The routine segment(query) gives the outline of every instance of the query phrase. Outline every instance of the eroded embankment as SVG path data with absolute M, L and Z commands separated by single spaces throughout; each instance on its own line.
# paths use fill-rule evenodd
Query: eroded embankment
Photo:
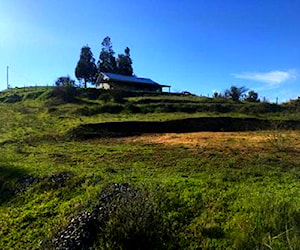
M 190 118 L 177 120 L 161 121 L 137 121 L 115 122 L 111 122 L 91 124 L 83 124 L 73 129 L 68 132 L 68 137 L 76 139 L 84 139 L 104 137 L 120 137 L 137 135 L 147 133 L 175 133 L 198 132 L 204 131 L 217 132 L 226 132 L 249 131 L 265 130 L 277 128 L 300 129 L 300 121 L 273 121 L 254 118 L 243 118 L 221 117 L 203 117 L 201 118 Z

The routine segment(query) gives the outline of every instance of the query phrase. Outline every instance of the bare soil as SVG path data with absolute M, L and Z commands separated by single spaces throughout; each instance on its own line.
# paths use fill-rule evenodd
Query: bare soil
M 124 138 L 124 142 L 137 142 L 161 144 L 168 146 L 183 145 L 191 148 L 195 147 L 214 148 L 247 149 L 251 149 L 255 151 L 260 150 L 260 151 L 271 147 L 276 143 L 283 147 L 286 146 L 293 147 L 294 150 L 300 151 L 300 131 L 261 131 L 259 132 L 206 132 L 184 133 L 149 134 L 139 136 Z

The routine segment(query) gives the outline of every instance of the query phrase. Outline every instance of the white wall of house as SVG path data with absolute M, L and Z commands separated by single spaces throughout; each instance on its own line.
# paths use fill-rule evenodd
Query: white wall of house
M 101 83 L 96 87 L 99 89 L 108 89 L 106 90 L 111 89 L 111 87 L 109 83 Z

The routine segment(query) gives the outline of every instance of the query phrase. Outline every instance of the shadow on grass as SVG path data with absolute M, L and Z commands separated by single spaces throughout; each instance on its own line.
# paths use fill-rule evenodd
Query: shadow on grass
M 0 205 L 4 203 L 9 201 L 17 192 L 16 192 L 19 179 L 27 175 L 27 172 L 23 169 L 18 168 L 7 165 L 0 165 Z
M 67 138 L 80 139 L 88 139 L 100 137 L 121 137 L 139 135 L 145 133 L 179 133 L 208 131 L 211 132 L 226 132 L 249 131 L 253 131 L 266 130 L 272 128 L 274 123 L 277 122 L 254 118 L 244 118 L 222 117 L 202 117 L 200 118 L 191 118 L 163 121 L 137 121 L 115 122 L 84 124 L 70 130 L 67 134 Z M 300 124 L 298 121 L 280 121 L 285 128 L 294 129 L 300 129 Z

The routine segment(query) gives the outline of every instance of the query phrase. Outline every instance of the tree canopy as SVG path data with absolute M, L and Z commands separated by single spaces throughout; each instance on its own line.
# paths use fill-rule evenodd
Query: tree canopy
M 60 77 L 56 80 L 55 85 L 59 87 L 73 87 L 75 86 L 75 82 L 74 80 L 69 77 L 71 76 L 63 76 L 61 77 Z
M 81 50 L 80 58 L 77 64 L 75 71 L 75 75 L 78 80 L 83 80 L 84 82 L 84 86 L 86 89 L 87 85 L 87 81 L 88 82 L 94 83 L 97 71 L 97 69 L 93 55 L 89 46 L 83 46 Z
M 132 76 L 133 74 L 132 61 L 130 57 L 130 50 L 127 46 L 125 50 L 124 49 L 125 54 L 120 54 L 118 55 L 117 64 L 117 70 L 118 74 Z
M 260 100 L 258 98 L 258 93 L 254 92 L 256 91 L 250 90 L 247 95 L 245 99 L 246 101 L 251 102 L 259 102 Z
M 127 46 L 125 50 L 124 49 L 124 54 L 119 54 L 117 58 L 115 58 L 114 54 L 116 53 L 114 52 L 111 40 L 112 39 L 108 36 L 103 39 L 102 44 L 101 42 L 102 47 L 97 65 L 98 69 L 98 75 L 102 72 L 109 73 L 115 73 L 123 75 L 131 76 L 133 75 L 132 60 L 130 56 L 130 50 Z
M 108 35 L 107 37 L 105 37 L 101 44 L 102 46 L 102 50 L 101 50 L 98 62 L 98 73 L 102 72 L 111 73 L 117 73 L 117 69 L 116 60 L 114 56 L 115 52 L 113 51 L 111 39 Z
M 234 101 L 239 101 L 244 97 L 246 92 L 247 92 L 248 89 L 246 87 L 242 86 L 243 87 L 238 87 L 233 85 L 234 86 L 231 86 L 229 90 L 228 88 L 225 92 L 225 97 L 232 99 Z

